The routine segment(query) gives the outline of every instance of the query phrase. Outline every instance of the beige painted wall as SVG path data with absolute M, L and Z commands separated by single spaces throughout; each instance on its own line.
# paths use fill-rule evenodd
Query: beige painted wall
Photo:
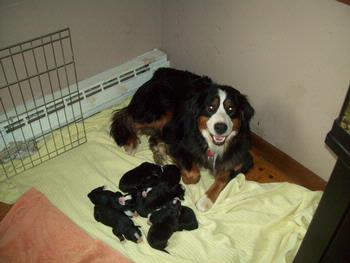
M 145 52 L 161 45 L 161 0 L 148 1 L 144 0 L 135 1 L 123 0 L 71 0 L 0 0 L 0 48 L 58 30 L 67 27 L 71 28 L 72 37 L 78 74 L 78 78 L 82 79 L 96 74 L 126 61 Z
M 69 26 L 71 29 L 79 79 L 83 79 L 123 62 L 150 49 L 160 46 L 168 53 L 173 66 L 208 75 L 218 82 L 232 85 L 248 95 L 257 112 L 252 125 L 255 132 L 327 180 L 335 161 L 334 157 L 324 145 L 324 139 L 338 113 L 349 82 L 350 70 L 350 7 L 332 0 L 252 0 L 248 1 L 234 0 L 223 1 L 195 0 L 188 1 L 156 0 L 149 1 L 107 0 L 100 1 L 96 0 L 0 0 L 0 48 L 5 46 Z
M 162 47 L 168 54 L 173 66 L 208 75 L 218 82 L 232 85 L 248 95 L 257 112 L 252 124 L 253 131 L 288 154 L 325 179 L 328 179 L 336 159 L 324 144 L 324 139 L 339 111 L 350 80 L 350 7 L 333 0 L 301 0 L 289 1 L 285 0 L 215 1 L 205 0 L 180 1 L 164 0 L 163 5 Z

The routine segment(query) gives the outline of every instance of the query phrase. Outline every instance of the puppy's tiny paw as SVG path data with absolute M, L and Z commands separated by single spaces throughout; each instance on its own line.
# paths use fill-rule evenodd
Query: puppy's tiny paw
M 147 216 L 147 223 L 148 225 L 152 225 L 151 220 L 150 222 L 150 218 L 152 214 L 150 212 Z
M 127 210 L 123 212 L 129 217 L 133 217 L 134 216 L 134 212 L 130 210 Z
M 203 196 L 196 202 L 196 206 L 199 211 L 204 212 L 208 210 L 213 206 L 213 202 L 205 195 Z
M 118 203 L 123 206 L 125 205 L 125 198 L 123 197 L 119 197 L 118 199 Z

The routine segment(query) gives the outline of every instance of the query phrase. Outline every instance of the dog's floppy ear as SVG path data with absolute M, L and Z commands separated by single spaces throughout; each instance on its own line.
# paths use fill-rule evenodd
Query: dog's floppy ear
M 255 112 L 255 111 L 248 101 L 247 97 L 238 92 L 238 93 L 236 96 L 237 103 L 238 107 L 239 112 L 240 110 L 241 117 L 243 121 L 249 122 L 253 116 Z
M 192 89 L 191 87 L 192 92 L 190 96 L 184 104 L 187 109 L 187 112 L 191 114 L 196 120 L 202 110 L 202 106 L 204 105 L 210 89 L 213 83 L 212 83 L 211 79 L 205 76 L 195 80 L 191 83 Z
M 197 119 L 202 109 L 200 108 L 205 104 L 205 100 L 207 96 L 209 88 L 211 84 L 211 80 L 206 77 L 202 77 L 204 78 L 199 78 L 190 83 L 190 92 L 181 105 L 178 110 L 177 118 L 173 118 L 163 129 L 163 138 L 165 142 L 169 144 L 173 143 L 177 143 L 185 138 L 191 138 L 196 135 Z
M 184 127 L 187 131 L 188 132 L 192 132 L 196 135 L 196 131 L 195 126 L 197 126 L 197 122 L 198 118 L 204 107 L 207 99 L 210 87 L 210 83 L 204 81 L 204 82 L 199 83 L 201 84 L 197 90 L 197 92 L 193 93 L 191 98 L 186 100 L 184 103 L 184 108 L 185 110 L 183 115 L 185 116 L 184 121 Z

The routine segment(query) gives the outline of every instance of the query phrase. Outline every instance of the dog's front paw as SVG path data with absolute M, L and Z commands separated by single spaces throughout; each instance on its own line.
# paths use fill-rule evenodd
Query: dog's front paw
M 135 155 L 136 152 L 139 144 L 140 144 L 140 140 L 137 136 L 129 138 L 127 142 L 126 143 L 122 145 L 126 153 L 130 155 Z
M 199 211 L 204 212 L 208 210 L 213 206 L 213 202 L 205 195 L 203 196 L 196 202 L 196 206 Z
M 184 184 L 197 184 L 200 179 L 200 173 L 197 171 L 190 171 L 182 170 L 181 173 L 181 177 Z
M 134 156 L 136 152 L 137 148 L 137 146 L 133 145 L 124 145 L 123 147 L 125 152 L 130 155 Z

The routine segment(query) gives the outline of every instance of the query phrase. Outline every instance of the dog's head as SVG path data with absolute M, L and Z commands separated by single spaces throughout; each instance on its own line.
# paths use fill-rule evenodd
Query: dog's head
M 207 91 L 198 102 L 197 100 L 197 105 L 200 109 L 197 118 L 198 127 L 202 135 L 206 140 L 210 150 L 217 153 L 222 153 L 224 150 L 226 145 L 236 136 L 241 132 L 249 130 L 249 122 L 254 113 L 254 110 L 249 103 L 246 97 L 232 87 L 213 84 L 207 89 Z

